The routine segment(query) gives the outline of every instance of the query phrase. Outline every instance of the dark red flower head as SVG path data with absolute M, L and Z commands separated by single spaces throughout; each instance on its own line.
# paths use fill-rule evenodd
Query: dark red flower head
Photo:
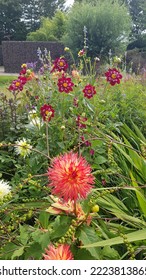
M 45 104 L 40 108 L 40 112 L 42 117 L 44 121 L 49 122 L 50 121 L 53 116 L 54 118 L 54 110 L 51 105 L 47 104 Z
M 58 85 L 57 83 L 59 90 L 59 92 L 63 92 L 70 93 L 68 92 L 73 91 L 73 88 L 74 84 L 71 80 L 71 78 L 68 78 L 63 75 L 62 76 L 62 77 L 58 79 Z
M 56 58 L 54 62 L 53 63 L 53 67 L 51 71 L 51 73 L 55 71 L 56 70 L 60 72 L 63 71 L 65 72 L 67 70 L 68 66 L 67 62 L 66 61 L 63 57 L 59 57 L 61 58 Z
M 120 79 L 122 79 L 122 74 L 115 68 L 111 69 L 109 69 L 105 74 L 107 80 L 113 87 L 116 83 L 119 84 L 120 84 Z
M 11 91 L 22 91 L 23 89 L 23 85 L 24 85 L 23 81 L 19 78 L 17 80 L 13 80 L 11 84 L 8 89 Z
M 83 90 L 84 94 L 84 97 L 87 97 L 88 99 L 92 98 L 95 93 L 96 95 L 96 92 L 95 87 L 89 84 L 88 85 L 87 84 Z

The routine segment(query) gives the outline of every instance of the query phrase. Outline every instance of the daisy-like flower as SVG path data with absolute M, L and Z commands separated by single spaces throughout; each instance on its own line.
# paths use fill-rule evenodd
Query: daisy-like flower
M 45 254 L 43 254 L 44 261 L 45 260 L 74 260 L 73 255 L 70 249 L 70 245 L 66 244 L 61 244 L 57 246 L 59 247 L 55 248 L 55 246 L 51 244 L 51 246 L 50 244 L 46 250 L 45 248 Z
M 68 66 L 67 62 L 66 62 L 65 58 L 61 57 L 60 58 L 56 58 L 54 62 L 53 63 L 53 67 L 51 71 L 51 73 L 55 71 L 56 70 L 60 72 L 63 71 L 65 72 L 67 70 Z
M 111 69 L 109 69 L 105 74 L 107 80 L 113 87 L 116 83 L 119 84 L 120 84 L 120 79 L 122 79 L 122 74 L 115 68 Z
M 62 76 L 62 77 L 58 79 L 58 85 L 57 83 L 59 91 L 59 92 L 63 92 L 68 93 L 74 90 L 73 89 L 74 84 L 71 80 L 71 78 L 68 78 L 63 75 Z
M 0 200 L 3 200 L 4 196 L 8 195 L 10 193 L 11 189 L 11 188 L 8 183 L 3 180 L 0 180 Z
M 40 109 L 40 112 L 42 117 L 45 122 L 49 122 L 50 121 L 53 116 L 54 118 L 54 112 L 55 112 L 52 106 L 48 104 L 44 104 Z
M 25 157 L 31 153 L 32 146 L 29 144 L 29 140 L 26 140 L 24 137 L 22 140 L 18 140 L 16 141 L 15 152 L 19 155 L 20 155 L 25 158 Z
M 18 78 L 17 80 L 13 80 L 11 84 L 8 89 L 11 91 L 22 91 L 23 90 L 23 86 L 24 84 L 22 80 L 23 79 Z
M 86 198 L 88 194 L 92 188 L 94 183 L 94 177 L 91 173 L 91 168 L 87 161 L 82 156 L 78 156 L 78 154 L 76 153 L 70 152 L 63 155 L 57 157 L 53 159 L 51 166 L 48 170 L 49 182 L 50 180 L 49 186 L 52 187 L 52 194 L 56 194 L 59 198 L 63 198 L 65 202 L 66 201 L 72 200 L 77 201 L 77 200 L 82 198 Z
M 96 93 L 95 86 L 93 86 L 89 84 L 88 85 L 87 84 L 83 90 L 84 93 L 84 97 L 87 97 L 89 99 L 93 97 Z

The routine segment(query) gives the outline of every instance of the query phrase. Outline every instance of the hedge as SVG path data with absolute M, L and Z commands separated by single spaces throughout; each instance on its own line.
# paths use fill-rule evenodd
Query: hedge
M 2 43 L 2 47 L 3 65 L 6 73 L 19 73 L 21 64 L 30 62 L 34 62 L 38 61 L 37 53 L 37 49 L 40 47 L 43 52 L 45 48 L 51 53 L 51 58 L 54 59 L 64 53 L 64 46 L 62 43 L 54 42 L 38 42 L 18 41 L 3 41 Z

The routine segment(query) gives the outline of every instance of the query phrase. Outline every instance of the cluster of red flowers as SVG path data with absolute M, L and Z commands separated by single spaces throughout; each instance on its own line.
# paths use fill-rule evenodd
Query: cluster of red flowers
M 66 62 L 65 58 L 61 57 L 60 58 L 56 58 L 54 62 L 53 63 L 53 69 L 52 67 L 51 73 L 55 71 L 55 70 L 60 72 L 63 71 L 65 72 L 67 70 L 68 66 L 67 62 Z
M 45 122 L 49 122 L 50 121 L 53 116 L 54 118 L 54 112 L 55 112 L 51 105 L 47 104 L 45 104 L 40 108 L 40 112 L 42 117 Z
M 111 69 L 109 69 L 105 74 L 107 80 L 113 87 L 116 83 L 119 84 L 120 84 L 120 79 L 122 79 L 122 74 L 115 68 Z
M 59 91 L 59 92 L 63 92 L 68 93 L 74 90 L 73 89 L 74 84 L 71 79 L 71 78 L 66 77 L 65 78 L 64 73 L 61 78 L 58 79 L 58 85 L 57 83 Z
M 95 87 L 89 84 L 88 85 L 87 84 L 83 90 L 84 94 L 84 97 L 87 97 L 89 99 L 93 97 L 96 93 Z
M 21 68 L 22 68 L 19 74 L 18 79 L 12 81 L 12 82 L 8 89 L 13 92 L 18 92 L 23 90 L 23 86 L 25 85 L 27 81 L 32 79 L 34 77 L 34 73 L 29 69 L 27 69 L 27 64 L 22 64 Z

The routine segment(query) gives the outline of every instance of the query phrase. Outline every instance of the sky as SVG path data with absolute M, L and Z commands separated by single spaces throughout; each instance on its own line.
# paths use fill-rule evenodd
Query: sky
M 68 6 L 73 4 L 74 0 L 66 0 L 66 5 Z

